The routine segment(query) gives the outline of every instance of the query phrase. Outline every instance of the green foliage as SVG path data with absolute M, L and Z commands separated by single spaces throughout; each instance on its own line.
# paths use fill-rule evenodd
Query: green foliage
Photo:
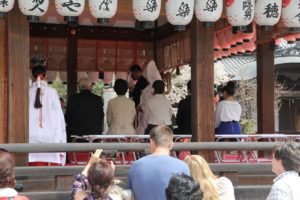
M 104 87 L 104 83 L 100 78 L 92 87 L 91 91 L 93 91 L 91 92 L 101 97 L 103 97 Z
M 57 90 L 59 97 L 60 97 L 64 99 L 64 101 L 66 101 L 67 95 L 67 87 L 64 83 L 63 85 L 63 81 L 61 80 L 59 72 L 58 71 L 55 79 L 53 82 L 52 87 Z

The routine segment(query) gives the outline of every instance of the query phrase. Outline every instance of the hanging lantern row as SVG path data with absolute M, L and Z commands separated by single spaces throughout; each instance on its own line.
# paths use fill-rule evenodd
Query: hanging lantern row
M 300 31 L 300 8 L 298 0 L 226 0 L 226 13 L 228 21 L 233 27 L 233 32 L 246 32 L 249 24 L 254 20 L 260 26 L 267 30 L 276 24 L 282 17 L 282 23 L 292 31 Z M 194 12 L 198 20 L 209 25 L 217 20 L 221 17 L 223 8 L 223 0 L 166 0 L 166 12 L 167 20 L 179 30 L 183 30 L 185 26 L 191 22 Z M 133 0 L 133 14 L 137 20 L 146 24 L 152 24 L 159 16 L 161 8 L 161 0 Z M 118 0 L 89 0 L 89 8 L 92 15 L 96 18 L 99 23 L 108 23 L 110 18 L 115 16 L 117 10 Z M 58 14 L 64 16 L 67 21 L 76 21 L 79 16 L 83 13 L 85 6 L 85 0 L 55 0 L 55 6 Z M 49 0 L 18 0 L 19 6 L 22 13 L 28 16 L 31 21 L 36 21 L 47 12 L 49 4 Z M 5 0 L 0 2 L 0 12 L 9 12 L 13 7 L 15 0 Z

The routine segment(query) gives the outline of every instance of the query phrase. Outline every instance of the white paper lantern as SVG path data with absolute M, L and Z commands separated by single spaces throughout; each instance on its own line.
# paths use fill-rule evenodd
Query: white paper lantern
M 290 28 L 291 31 L 299 31 L 300 29 L 300 5 L 299 7 L 300 1 L 298 0 L 283 0 L 282 14 L 281 16 L 283 24 L 287 27 Z
M 246 26 L 250 24 L 253 20 L 254 16 L 254 12 L 255 6 L 254 0 L 226 0 L 226 11 L 227 17 L 229 24 L 230 24 L 235 27 L 235 30 L 239 30 L 244 31 Z
M 27 15 L 29 20 L 32 21 L 38 21 L 39 17 L 44 15 L 47 12 L 49 4 L 49 0 L 34 0 L 36 1 L 28 0 L 19 0 L 18 3 L 19 3 L 19 7 L 21 11 L 24 15 Z
M 173 25 L 174 25 L 176 30 L 184 30 L 186 25 L 190 23 L 192 19 L 194 10 L 194 0 L 167 0 L 166 3 L 166 13 L 168 21 Z
M 202 22 L 216 22 L 221 16 L 223 8 L 223 0 L 196 0 L 195 3 L 195 14 L 198 20 Z
M 133 13 L 135 17 L 138 21 L 144 21 L 148 22 L 151 21 L 155 21 L 159 16 L 161 8 L 161 0 L 133 0 Z
M 67 21 L 75 21 L 76 17 L 80 16 L 82 13 L 84 9 L 85 5 L 85 0 L 55 0 L 55 3 L 56 9 L 59 15 L 64 16 L 68 18 Z
M 0 4 L 0 12 L 9 12 L 11 9 L 12 11 L 12 9 L 14 5 L 14 0 L 8 0 L 4 1 L 1 1 Z
M 279 20 L 281 15 L 282 1 L 283 0 L 256 0 L 255 5 L 255 19 L 256 23 L 260 26 L 264 26 L 267 30 L 269 26 L 270 27 L 273 26 L 278 23 Z
M 93 16 L 98 19 L 98 23 L 100 23 L 104 24 L 109 22 L 109 19 L 115 16 L 117 9 L 117 5 L 118 1 L 116 0 L 101 0 L 103 1 L 95 0 L 89 0 L 89 8 L 92 15 Z

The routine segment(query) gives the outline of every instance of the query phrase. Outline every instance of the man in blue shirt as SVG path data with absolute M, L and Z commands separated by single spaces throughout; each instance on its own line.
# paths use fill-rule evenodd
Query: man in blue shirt
M 135 200 L 166 200 L 165 188 L 167 188 L 170 178 L 175 174 L 179 174 L 183 173 L 190 176 L 189 167 L 182 161 L 172 157 L 169 155 L 173 145 L 173 132 L 169 127 L 165 126 L 157 126 L 150 131 L 150 141 L 151 155 L 146 156 L 140 159 L 133 164 L 129 172 L 128 179 L 128 188 L 132 190 Z

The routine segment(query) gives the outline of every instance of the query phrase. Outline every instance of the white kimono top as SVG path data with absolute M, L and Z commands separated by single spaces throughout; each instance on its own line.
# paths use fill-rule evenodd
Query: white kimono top
M 59 97 L 55 89 L 48 86 L 46 82 L 41 81 L 41 99 L 42 108 L 38 109 L 34 108 L 35 96 L 36 98 L 37 82 L 33 83 L 29 90 L 29 143 L 66 143 L 66 129 L 64 117 L 62 109 L 60 104 Z M 58 163 L 64 165 L 66 160 L 66 153 L 62 152 L 58 153 L 29 153 L 29 162 L 47 162 Z

